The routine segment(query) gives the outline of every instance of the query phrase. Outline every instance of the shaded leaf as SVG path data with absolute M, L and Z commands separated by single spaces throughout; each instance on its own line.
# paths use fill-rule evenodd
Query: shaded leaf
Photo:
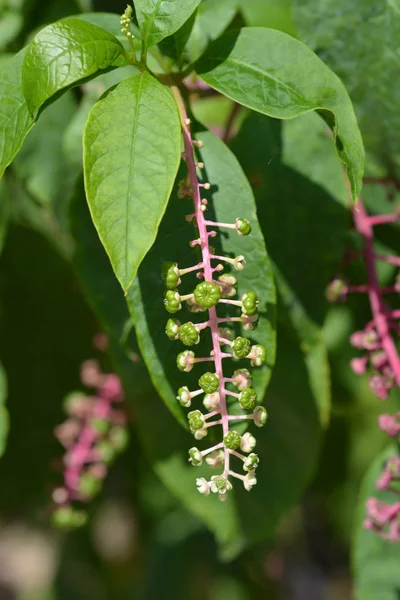
M 123 47 L 115 37 L 106 31 L 94 25 L 75 18 L 68 18 L 55 23 L 41 30 L 35 37 L 27 49 L 22 68 L 22 82 L 25 98 L 30 112 L 34 113 L 48 100 L 55 94 L 86 79 L 90 78 L 111 67 L 116 60 L 123 52 Z
M 143 43 L 146 48 L 159 42 L 166 37 L 175 33 L 188 20 L 199 4 L 201 0 L 175 0 L 172 2 L 169 0 L 136 0 L 135 5 L 136 15 L 142 36 Z
M 119 84 L 107 92 L 94 106 L 90 112 L 84 135 L 84 160 L 85 186 L 89 205 L 96 228 L 109 256 L 115 273 L 123 288 L 127 290 L 134 279 L 138 266 L 156 238 L 158 227 L 165 210 L 179 164 L 181 149 L 181 132 L 178 111 L 170 91 L 146 73 L 142 73 Z
M 340 158 L 346 164 L 354 200 L 358 197 L 361 187 L 364 163 L 364 148 L 351 102 L 343 85 L 337 76 L 310 50 L 302 43 L 283 33 L 272 29 L 260 28 L 244 28 L 238 31 L 229 31 L 211 45 L 202 58 L 196 64 L 197 73 L 212 87 L 236 101 L 252 109 L 272 117 L 283 119 L 290 119 L 310 111 L 317 110 L 331 128 L 334 134 L 336 150 Z
M 6 10 L 1 12 L 0 25 L 0 49 L 4 49 L 7 45 L 15 39 L 19 33 L 22 27 L 23 23 L 23 18 L 21 12 L 14 10 Z
M 7 397 L 7 381 L 6 374 L 2 365 L 0 363 L 0 457 L 3 455 L 6 447 L 7 438 L 9 427 L 9 418 L 7 410 L 5 404 Z
M 252 225 L 251 235 L 240 238 L 234 230 L 224 230 L 220 237 L 212 239 L 218 255 L 235 256 L 242 254 L 248 259 L 245 269 L 237 275 L 239 297 L 247 291 L 254 290 L 260 299 L 260 316 L 258 329 L 244 333 L 255 343 L 263 344 L 267 351 L 267 365 L 254 371 L 254 385 L 259 396 L 263 398 L 275 359 L 275 290 L 270 265 L 263 238 L 258 224 L 252 191 L 236 159 L 222 141 L 211 133 L 205 131 L 197 134 L 205 144 L 199 154 L 201 160 L 205 165 L 204 178 L 212 183 L 211 191 L 207 196 L 211 200 L 208 218 L 221 222 L 234 222 L 236 217 L 241 216 L 249 219 Z M 176 355 L 185 349 L 180 341 L 170 342 L 164 332 L 168 314 L 163 307 L 164 285 L 161 276 L 161 267 L 165 260 L 177 261 L 182 269 L 198 263 L 197 253 L 189 247 L 189 241 L 196 236 L 193 225 L 186 222 L 185 215 L 193 210 L 191 200 L 183 201 L 177 198 L 177 190 L 174 191 L 155 243 L 139 270 L 139 276 L 128 293 L 128 303 L 134 320 L 140 347 L 155 386 L 171 411 L 181 422 L 186 420 L 176 399 L 176 390 L 184 384 L 191 389 L 197 389 L 197 380 L 203 372 L 209 370 L 209 363 L 205 363 L 203 369 L 198 365 L 188 374 L 183 374 L 176 368 Z M 208 356 L 212 348 L 207 329 L 201 336 L 201 343 L 195 347 L 196 356 Z M 204 322 L 206 313 L 192 314 L 185 307 L 175 316 L 183 322 L 187 321 Z M 192 292 L 198 280 L 195 276 L 185 275 L 179 291 L 184 294 Z M 237 314 L 237 309 L 224 311 L 224 306 L 218 306 L 218 316 Z M 230 374 L 237 367 L 225 362 Z
M 365 510 L 365 504 L 367 499 L 372 496 L 383 502 L 396 503 L 399 497 L 389 492 L 377 492 L 375 482 L 381 473 L 387 459 L 399 452 L 394 443 L 392 444 L 382 452 L 371 465 L 362 484 L 356 518 L 356 526 L 353 553 L 356 586 L 355 595 L 356 600 L 398 600 L 400 592 L 400 572 L 399 568 L 400 554 L 400 545 L 396 543 L 385 541 L 372 532 L 364 529 L 363 524 L 366 515 Z
M 0 119 L 0 177 L 2 177 L 6 167 L 10 164 L 17 153 L 20 149 L 25 138 L 28 133 L 33 126 L 34 122 L 29 113 L 22 90 L 21 70 L 25 52 L 25 48 L 8 61 L 7 61 L 0 71 L 0 102 L 1 106 Z
M 239 0 L 240 8 L 248 26 L 260 26 L 267 27 L 279 30 L 294 36 L 296 29 L 293 21 L 292 8 L 292 0 L 261 0 Z

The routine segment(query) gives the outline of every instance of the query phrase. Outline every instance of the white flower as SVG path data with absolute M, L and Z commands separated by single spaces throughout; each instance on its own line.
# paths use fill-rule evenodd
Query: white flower
M 206 457 L 206 461 L 208 465 L 214 468 L 219 466 L 223 464 L 224 460 L 225 454 L 223 450 L 216 450 Z
M 248 472 L 243 481 L 244 486 L 247 491 L 251 491 L 252 488 L 257 484 L 257 480 L 255 476 L 255 471 L 253 470 Z
M 194 432 L 194 436 L 196 440 L 200 440 L 207 436 L 208 432 L 206 428 L 204 427 Z
M 254 453 L 252 453 L 244 460 L 243 467 L 244 470 L 249 472 L 257 468 L 259 461 L 258 455 Z
M 243 255 L 239 255 L 234 259 L 233 264 L 234 268 L 239 271 L 243 270 L 246 263 L 245 259 Z
M 203 459 L 201 452 L 195 447 L 194 447 L 189 450 L 189 462 L 194 466 L 201 466 Z
M 213 493 L 224 494 L 232 489 L 232 485 L 227 478 L 222 475 L 211 476 L 211 483 L 210 481 L 211 490 Z
M 233 379 L 232 383 L 236 386 L 239 391 L 242 391 L 247 388 L 251 387 L 252 383 L 252 379 L 249 370 L 245 369 L 239 369 L 234 371 L 232 380 Z
M 197 490 L 198 490 L 200 494 L 207 496 L 210 494 L 210 485 L 208 481 L 204 478 L 197 478 L 196 481 Z
M 240 447 L 242 451 L 247 453 L 251 452 L 254 448 L 256 444 L 256 440 L 252 434 L 248 432 L 246 432 L 242 437 Z
M 265 408 L 261 406 L 256 406 L 253 413 L 254 417 L 254 422 L 257 427 L 263 427 L 267 421 L 268 417 L 268 414 Z
M 203 404 L 206 409 L 210 411 L 219 409 L 220 407 L 220 397 L 219 392 L 213 392 L 215 393 L 205 395 L 203 400 Z

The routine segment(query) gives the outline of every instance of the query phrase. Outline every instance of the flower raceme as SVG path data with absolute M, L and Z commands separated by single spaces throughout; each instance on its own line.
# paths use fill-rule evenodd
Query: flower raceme
M 195 148 L 201 148 L 204 143 L 193 139 L 184 105 L 179 92 L 175 89 L 181 116 L 184 141 L 184 157 L 188 170 L 187 179 L 180 184 L 178 196 L 183 197 L 191 195 L 194 205 L 194 212 L 187 216 L 187 221 L 195 221 L 199 236 L 189 244 L 192 248 L 199 246 L 201 251 L 201 261 L 192 267 L 183 268 L 175 262 L 165 263 L 162 268 L 162 275 L 165 285 L 164 307 L 173 316 L 181 310 L 184 302 L 192 313 L 208 312 L 208 318 L 199 324 L 191 321 L 183 323 L 173 317 L 167 320 L 165 331 L 169 339 L 178 340 L 190 349 L 180 352 L 177 357 L 177 368 L 183 372 L 190 372 L 198 363 L 211 362 L 213 367 L 198 378 L 198 389 L 190 390 L 185 384 L 177 391 L 177 401 L 185 408 L 191 408 L 188 414 L 189 429 L 197 441 L 206 438 L 211 427 L 222 426 L 222 441 L 204 450 L 194 447 L 189 450 L 189 462 L 194 466 L 205 464 L 222 471 L 208 480 L 203 477 L 196 479 L 197 490 L 204 495 L 217 494 L 220 500 L 225 500 L 232 488 L 231 477 L 241 480 L 246 490 L 250 491 L 256 483 L 255 472 L 260 460 L 253 450 L 256 443 L 254 436 L 248 432 L 241 434 L 230 426 L 234 422 L 241 423 L 250 418 L 258 428 L 265 424 L 268 416 L 265 408 L 257 404 L 257 394 L 252 387 L 252 379 L 249 369 L 236 369 L 230 377 L 226 377 L 223 368 L 223 359 L 249 359 L 251 367 L 261 366 L 266 360 L 266 351 L 262 345 L 254 345 L 245 337 L 233 337 L 229 324 L 241 323 L 245 330 L 254 330 L 257 326 L 259 300 L 256 293 L 250 290 L 236 300 L 236 278 L 231 273 L 222 273 L 224 262 L 240 272 L 245 266 L 245 259 L 242 255 L 232 258 L 216 255 L 209 245 L 209 238 L 217 235 L 215 227 L 235 230 L 240 237 L 251 234 L 251 226 L 247 218 L 237 217 L 234 223 L 219 223 L 205 219 L 208 201 L 201 198 L 201 189 L 210 189 L 210 183 L 199 181 L 198 174 L 205 165 L 195 159 Z M 191 293 L 181 294 L 178 288 L 184 275 L 197 271 L 197 278 L 202 280 Z M 209 356 L 197 357 L 193 350 L 207 330 L 211 333 L 212 350 Z M 240 310 L 240 316 L 220 318 L 216 310 L 223 305 L 230 305 Z M 233 397 L 242 410 L 249 410 L 250 414 L 230 415 L 227 406 L 227 396 Z M 240 461 L 244 474 L 232 470 L 231 459 Z M 205 413 L 198 408 L 201 395 Z M 239 392 L 227 389 L 231 383 Z
M 102 482 L 107 474 L 108 467 L 116 455 L 124 449 L 127 443 L 126 417 L 124 412 L 117 407 L 124 399 L 120 380 L 116 375 L 102 373 L 96 361 L 89 360 L 83 363 L 81 370 L 81 380 L 84 385 L 95 390 L 90 396 L 80 392 L 73 393 L 66 397 L 65 408 L 69 418 L 55 429 L 55 435 L 67 451 L 64 456 L 64 485 L 53 490 L 53 501 L 55 505 L 53 520 L 56 525 L 63 528 L 78 527 L 86 522 L 86 513 L 75 506 L 77 503 L 88 502 L 100 491 Z

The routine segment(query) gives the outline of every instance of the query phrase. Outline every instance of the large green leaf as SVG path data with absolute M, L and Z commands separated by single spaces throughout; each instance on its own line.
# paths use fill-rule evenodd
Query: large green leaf
M 170 0 L 136 0 L 135 5 L 136 15 L 141 32 L 144 46 L 148 47 L 156 44 L 166 37 L 172 35 L 188 20 L 199 4 L 201 0 L 175 0 L 171 2 Z
M 212 239 L 218 255 L 235 256 L 242 254 L 248 259 L 245 269 L 237 275 L 239 297 L 246 291 L 255 290 L 260 298 L 260 316 L 258 330 L 247 332 L 254 343 L 262 343 L 267 349 L 268 365 L 254 371 L 254 384 L 261 398 L 264 394 L 275 359 L 275 290 L 269 261 L 261 231 L 258 224 L 252 191 L 236 159 L 222 141 L 209 132 L 202 132 L 198 135 L 204 143 L 200 156 L 205 165 L 205 178 L 212 183 L 211 192 L 208 196 L 212 202 L 209 218 L 221 222 L 234 222 L 236 217 L 247 217 L 252 225 L 252 233 L 247 237 L 239 237 L 235 231 L 226 234 L 224 229 L 221 237 Z M 139 276 L 129 291 L 128 302 L 135 324 L 141 350 L 156 388 L 172 412 L 181 417 L 182 412 L 176 400 L 176 390 L 183 385 L 196 389 L 197 381 L 202 372 L 209 370 L 209 364 L 192 370 L 191 374 L 183 374 L 176 368 L 176 355 L 184 349 L 181 343 L 169 341 L 164 332 L 168 315 L 163 307 L 164 284 L 160 274 L 162 263 L 166 260 L 177 261 L 182 269 L 198 263 L 198 255 L 188 244 L 195 235 L 193 225 L 186 222 L 185 215 L 194 210 L 191 201 L 182 202 L 174 193 L 172 197 L 155 244 L 144 261 L 139 271 Z M 196 347 L 196 356 L 208 356 L 211 350 L 209 337 L 205 331 L 201 337 L 203 342 Z M 190 293 L 199 281 L 193 276 L 184 275 L 180 293 Z M 185 308 L 176 316 L 183 321 L 204 321 L 205 313 L 194 315 Z M 231 310 L 226 311 L 219 307 L 218 315 L 233 314 Z M 232 365 L 224 365 L 232 373 Z
M 180 161 L 181 145 L 181 134 L 178 110 L 170 92 L 147 73 L 143 73 L 122 82 L 107 92 L 92 108 L 85 128 L 84 139 L 84 165 L 86 193 L 94 222 L 118 278 L 124 290 L 128 289 L 135 276 L 138 266 L 156 238 L 158 227 L 166 207 Z
M 4 453 L 5 449 L 9 427 L 9 419 L 7 410 L 5 406 L 5 402 L 7 397 L 7 380 L 6 375 L 4 369 L 0 363 L 0 458 Z
M 34 113 L 48 100 L 57 93 L 86 79 L 94 77 L 99 73 L 111 67 L 116 60 L 124 51 L 120 42 L 110 33 L 90 23 L 74 18 L 68 18 L 55 23 L 41 30 L 35 37 L 28 47 L 25 56 L 22 69 L 22 85 L 29 111 Z
M 29 113 L 22 90 L 21 70 L 25 52 L 25 50 L 22 50 L 4 64 L 0 71 L 0 102 L 1 106 L 0 117 L 0 177 L 2 177 L 6 167 L 10 164 L 17 153 L 20 149 L 27 134 L 34 124 L 34 122 Z
M 361 188 L 364 162 L 364 148 L 350 99 L 340 79 L 305 45 L 286 34 L 272 29 L 260 28 L 244 28 L 238 31 L 229 31 L 213 43 L 196 65 L 197 73 L 212 87 L 236 101 L 252 109 L 275 118 L 290 119 L 310 111 L 316 110 L 330 126 L 334 134 L 336 150 L 340 158 L 346 164 L 354 200 L 358 197 Z
M 277 365 L 274 371 L 266 401 L 271 416 L 266 428 L 257 431 L 258 446 L 261 463 L 259 470 L 259 482 L 250 494 L 239 489 L 224 505 L 214 497 L 203 498 L 196 490 L 195 478 L 204 473 L 203 467 L 194 469 L 187 461 L 187 449 L 193 445 L 193 438 L 177 422 L 161 401 L 151 384 L 140 356 L 133 336 L 129 334 L 128 312 L 105 255 L 93 230 L 86 211 L 82 192 L 74 205 L 72 219 L 77 251 L 75 264 L 88 298 L 110 340 L 110 349 L 116 370 L 122 376 L 128 401 L 132 403 L 141 442 L 154 470 L 167 488 L 192 513 L 202 520 L 215 535 L 223 559 L 229 560 L 238 555 L 244 547 L 257 540 L 264 540 L 272 534 L 280 517 L 299 500 L 313 472 L 318 455 L 320 434 L 319 417 L 313 402 L 303 358 L 296 345 L 281 332 Z M 154 283 L 158 286 L 159 274 L 154 272 Z M 161 328 L 157 334 L 168 343 Z M 185 242 L 183 234 L 180 241 Z
M 342 79 L 353 101 L 367 151 L 374 154 L 374 160 L 384 171 L 393 169 L 393 163 L 400 164 L 400 141 L 397 132 L 400 128 L 400 114 L 398 108 L 400 101 L 400 89 L 397 83 L 399 68 L 400 9 L 398 1 L 386 0 L 364 0 L 356 2 L 352 0 L 310 0 L 306 2 L 302 0 L 293 0 L 293 14 L 301 39 L 318 53 L 321 57 Z
M 356 587 L 355 600 L 398 600 L 400 592 L 400 571 L 399 567 L 400 557 L 400 545 L 383 540 L 372 532 L 364 529 L 363 524 L 366 515 L 365 510 L 365 504 L 367 499 L 372 496 L 384 502 L 394 503 L 398 501 L 398 497 L 389 492 L 377 492 L 375 482 L 381 473 L 387 459 L 398 452 L 395 444 L 391 444 L 372 464 L 364 479 L 361 490 L 359 504 L 357 511 L 355 536 L 353 550 L 353 562 L 355 571 Z

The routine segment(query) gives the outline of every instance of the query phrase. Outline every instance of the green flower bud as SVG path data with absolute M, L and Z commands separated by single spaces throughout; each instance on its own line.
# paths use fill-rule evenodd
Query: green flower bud
M 257 406 L 254 410 L 253 414 L 254 416 L 254 421 L 255 425 L 259 427 L 263 427 L 266 423 L 268 418 L 268 414 L 266 410 L 263 406 Z
M 251 347 L 251 343 L 248 339 L 241 337 L 237 337 L 234 341 L 232 347 L 234 356 L 237 358 L 244 358 L 249 354 Z
M 109 421 L 105 419 L 94 418 L 90 420 L 90 427 L 94 430 L 100 435 L 102 436 L 106 434 L 108 432 L 110 425 Z
M 99 479 L 87 473 L 81 476 L 79 483 L 79 492 L 87 501 L 97 495 L 100 490 L 101 486 Z
M 87 515 L 82 511 L 78 511 L 69 506 L 57 508 L 52 515 L 52 520 L 55 527 L 62 529 L 70 529 L 79 527 L 85 524 L 87 520 Z
M 266 352 L 265 348 L 261 345 L 252 345 L 249 357 L 251 362 L 251 366 L 255 367 L 256 366 L 260 366 L 265 363 L 266 359 Z
M 192 433 L 203 428 L 204 424 L 205 423 L 203 414 L 198 410 L 196 410 L 188 413 L 188 420 L 190 429 Z
M 191 394 L 187 386 L 183 386 L 178 389 L 178 393 L 176 398 L 183 407 L 187 408 L 191 406 Z
M 254 389 L 250 388 L 245 388 L 239 395 L 239 403 L 242 409 L 249 410 L 251 410 L 255 407 L 257 399 L 257 395 Z
M 257 454 L 253 453 L 251 453 L 246 458 L 243 463 L 243 469 L 248 472 L 253 470 L 257 468 L 259 464 L 259 459 Z
M 95 446 L 95 450 L 98 454 L 100 458 L 103 462 L 108 464 L 112 462 L 115 456 L 115 451 L 111 444 L 107 440 L 103 440 L 98 442 Z
M 187 350 L 177 355 L 177 366 L 179 370 L 185 372 L 189 372 L 192 370 L 193 366 L 193 361 L 195 357 L 195 356 L 194 352 Z
M 240 446 L 241 442 L 241 437 L 236 431 L 232 430 L 227 433 L 224 438 L 224 443 L 225 447 L 230 448 L 228 449 L 234 450 L 238 448 Z
M 179 329 L 179 338 L 185 345 L 190 346 L 198 344 L 200 340 L 200 336 L 198 331 L 195 326 L 192 322 L 187 322 L 189 323 L 182 324 Z
M 239 235 L 245 235 L 243 236 L 249 235 L 251 231 L 251 227 L 250 223 L 247 219 L 243 218 L 237 218 L 235 224 Z
M 165 332 L 167 336 L 170 340 L 174 340 L 178 339 L 178 331 L 180 326 L 180 322 L 178 320 L 170 318 L 167 322 L 166 325 Z
M 254 316 L 257 312 L 259 303 L 257 294 L 254 292 L 248 292 L 243 295 L 241 299 L 242 303 L 242 312 L 246 315 L 250 316 Z
M 218 285 L 212 282 L 202 282 L 195 287 L 194 293 L 194 297 L 196 302 L 201 306 L 205 308 L 211 308 L 217 304 L 221 297 L 221 293 Z
M 128 431 L 125 427 L 119 426 L 114 426 L 110 431 L 109 435 L 109 439 L 112 446 L 116 452 L 122 452 L 127 446 L 129 442 L 129 435 Z
M 215 373 L 205 372 L 200 378 L 198 382 L 200 386 L 206 394 L 211 394 L 215 392 L 219 389 L 219 380 Z
M 168 312 L 172 314 L 176 312 L 181 309 L 182 306 L 181 306 L 179 293 L 175 290 L 167 290 L 165 294 L 164 303 L 165 307 Z
M 218 476 L 212 476 L 211 478 L 210 487 L 212 492 L 215 493 L 220 494 L 224 494 L 232 489 L 232 485 L 227 478 L 221 475 L 216 475 Z
M 165 285 L 167 289 L 174 290 L 181 282 L 179 274 L 179 271 L 177 263 L 171 262 L 165 262 L 162 267 L 162 275 Z
M 201 466 L 203 462 L 203 460 L 201 452 L 195 447 L 194 447 L 189 450 L 189 462 L 191 462 L 193 466 Z

